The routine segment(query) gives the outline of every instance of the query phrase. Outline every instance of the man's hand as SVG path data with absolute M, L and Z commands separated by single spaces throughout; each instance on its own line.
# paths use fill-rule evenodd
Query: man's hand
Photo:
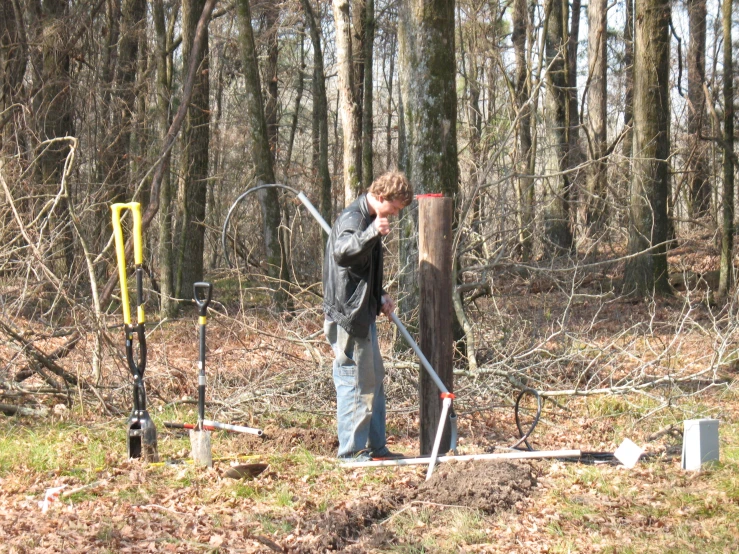
M 381 308 L 381 312 L 389 319 L 391 318 L 391 314 L 394 312 L 396 305 L 393 299 L 387 294 L 382 296 Z
M 390 227 L 388 219 L 383 217 L 377 216 L 373 223 L 378 231 L 382 236 L 387 235 L 390 231 Z

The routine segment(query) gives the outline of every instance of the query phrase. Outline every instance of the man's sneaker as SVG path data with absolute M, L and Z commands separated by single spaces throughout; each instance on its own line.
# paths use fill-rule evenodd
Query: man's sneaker
M 359 462 L 366 462 L 374 460 L 366 449 L 358 452 L 348 454 L 338 457 L 339 461 L 344 463 Z
M 390 460 L 406 458 L 403 454 L 397 453 L 392 452 L 385 446 L 378 450 L 371 452 L 371 459 L 374 461 Z

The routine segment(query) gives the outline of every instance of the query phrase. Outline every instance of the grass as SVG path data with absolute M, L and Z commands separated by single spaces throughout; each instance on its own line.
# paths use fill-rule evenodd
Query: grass
M 395 538 L 377 551 L 403 553 L 486 551 L 502 552 L 519 537 L 547 545 L 550 552 L 672 553 L 733 551 L 739 535 L 739 424 L 730 409 L 739 399 L 734 392 L 721 395 L 715 406 L 704 397 L 641 423 L 640 418 L 654 408 L 650 399 L 620 397 L 584 399 L 570 402 L 571 410 L 600 419 L 598 433 L 613 433 L 616 444 L 625 435 L 644 445 L 644 436 L 667 423 L 679 421 L 684 413 L 701 413 L 708 406 L 721 417 L 721 461 L 697 473 L 680 471 L 679 460 L 648 459 L 632 470 L 606 465 L 591 466 L 558 462 L 541 462 L 544 484 L 525 503 L 508 513 L 488 515 L 462 507 L 449 508 L 417 503 L 387 515 L 384 523 L 375 522 Z M 299 527 L 304 534 L 303 522 L 351 501 L 386 494 L 411 472 L 380 469 L 349 471 L 303 447 L 260 454 L 259 461 L 269 462 L 270 470 L 255 480 L 237 481 L 226 479 L 217 471 L 187 465 L 125 466 L 125 419 L 86 425 L 84 421 L 38 422 L 8 418 L 0 434 L 0 478 L 13 478 L 14 490 L 29 489 L 34 499 L 58 477 L 72 483 L 100 480 L 100 470 L 112 474 L 109 487 L 82 491 L 61 501 L 82 513 L 106 502 L 125 509 L 144 504 L 160 504 L 185 520 L 204 506 L 208 506 L 210 525 L 228 534 L 234 529 L 233 515 L 240 514 L 242 523 L 280 543 Z M 185 411 L 167 407 L 156 415 L 161 459 L 177 456 L 189 448 L 189 437 L 164 431 L 161 422 L 186 417 Z M 116 529 L 107 522 L 92 532 L 101 547 L 113 548 Z M 224 456 L 234 458 L 241 452 L 240 443 L 225 436 L 216 443 Z M 292 416 L 279 424 L 289 426 L 302 418 Z M 302 424 L 311 425 L 310 416 L 304 416 Z M 134 478 L 134 472 L 143 474 L 143 482 Z M 168 504 L 173 493 L 177 504 Z M 144 511 L 136 517 L 149 518 Z
M 654 460 L 642 462 L 633 470 L 609 466 L 565 466 L 553 476 L 557 486 L 549 491 L 541 503 L 553 507 L 560 518 L 546 525 L 546 531 L 553 540 L 551 552 L 589 552 L 596 544 L 601 552 L 696 552 L 734 552 L 739 532 L 739 423 L 728 418 L 720 426 L 721 462 L 703 467 L 702 472 L 684 472 L 679 467 L 679 460 L 667 461 Z M 626 406 L 615 399 L 590 402 L 601 413 L 612 413 Z M 618 423 L 625 424 L 635 415 L 622 410 Z M 697 404 L 685 408 L 698 411 L 701 407 Z M 576 537 L 588 537 L 585 541 L 572 541 Z
M 292 531 L 294 527 L 291 523 L 280 517 L 262 514 L 262 515 L 257 516 L 257 520 L 261 525 L 264 532 L 269 534 L 280 533 L 286 534 Z
M 294 500 L 295 497 L 286 484 L 281 484 L 275 492 L 273 496 L 275 504 L 280 507 L 289 507 L 293 506 Z
M 462 509 L 449 509 L 445 515 L 447 528 L 449 529 L 449 542 L 456 546 L 483 543 L 487 541 L 487 535 L 485 531 L 485 522 L 484 517 L 478 510 Z
M 389 527 L 397 536 L 404 545 L 398 552 L 417 552 L 438 551 L 439 545 L 434 535 L 429 533 L 429 525 L 434 519 L 434 510 L 429 507 L 415 507 L 415 506 L 394 518 L 389 523 Z
M 132 486 L 118 489 L 116 494 L 119 500 L 133 505 L 149 503 L 151 496 L 147 490 L 140 486 Z
M 59 469 L 63 475 L 82 476 L 100 469 L 105 465 L 105 453 L 109 451 L 111 443 L 122 444 L 125 450 L 125 429 L 107 427 L 86 427 L 73 423 L 61 423 L 57 422 L 44 426 L 32 427 L 21 424 L 6 425 L 0 432 L 0 475 L 5 475 L 23 468 L 38 472 L 46 472 Z
M 231 488 L 231 496 L 238 498 L 242 498 L 256 500 L 263 500 L 267 495 L 255 485 L 251 483 L 239 481 Z

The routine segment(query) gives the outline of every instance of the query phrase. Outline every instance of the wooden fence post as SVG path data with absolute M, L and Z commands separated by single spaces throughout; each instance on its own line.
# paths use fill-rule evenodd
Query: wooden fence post
M 419 325 L 420 336 L 419 345 L 424 354 L 450 392 L 453 392 L 453 362 L 452 299 L 452 240 L 453 199 L 434 195 L 422 195 L 418 197 L 419 215 L 419 298 L 420 302 Z M 420 455 L 430 455 L 440 418 L 442 402 L 438 388 L 421 365 L 419 370 L 420 430 Z M 450 444 L 450 427 L 447 422 L 440 446 L 440 453 L 448 452 Z

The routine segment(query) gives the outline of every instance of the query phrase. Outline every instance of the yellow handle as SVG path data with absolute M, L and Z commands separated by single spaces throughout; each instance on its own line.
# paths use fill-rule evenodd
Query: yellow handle
M 142 266 L 143 260 L 142 219 L 140 203 L 136 202 L 118 203 L 112 205 L 112 219 L 118 266 L 124 322 L 127 326 L 131 324 L 131 314 L 128 294 L 124 238 L 121 222 L 121 212 L 127 209 L 131 210 L 133 218 L 134 258 L 136 266 Z M 143 323 L 145 319 L 143 304 L 137 307 L 138 322 Z

